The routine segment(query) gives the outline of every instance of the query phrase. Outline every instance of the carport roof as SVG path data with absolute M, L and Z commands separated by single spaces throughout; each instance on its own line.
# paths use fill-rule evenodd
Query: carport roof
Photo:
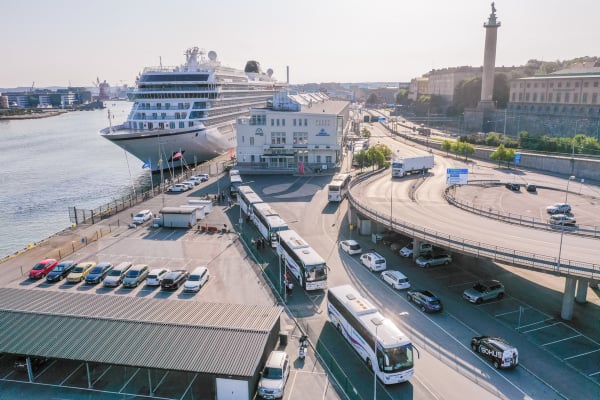
M 22 289 L 0 288 L 0 352 L 152 368 L 245 377 L 253 375 L 262 356 L 267 340 L 281 313 L 281 307 L 250 305 L 237 305 L 161 299 L 146 299 L 108 295 L 98 295 Z

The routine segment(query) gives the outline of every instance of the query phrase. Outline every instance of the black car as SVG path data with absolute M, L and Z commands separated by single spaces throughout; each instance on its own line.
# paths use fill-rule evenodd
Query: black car
M 482 355 L 492 361 L 493 365 L 496 369 L 505 368 L 513 368 L 517 366 L 519 362 L 518 357 L 518 350 L 509 344 L 503 339 L 498 337 L 482 336 L 478 336 L 471 339 L 471 347 L 473 351 Z
M 442 304 L 440 299 L 428 290 L 409 290 L 407 293 L 407 299 L 420 307 L 421 311 L 426 312 L 441 312 L 443 308 Z
M 53 282 L 60 281 L 66 277 L 71 271 L 76 264 L 74 261 L 69 260 L 65 260 L 60 262 L 46 277 L 47 282 Z
M 537 191 L 537 186 L 532 184 L 528 184 L 526 187 L 526 191 L 532 193 L 536 193 Z
M 505 187 L 513 191 L 520 191 L 520 185 L 516 183 L 507 183 L 506 182 Z
M 175 290 L 179 288 L 187 279 L 189 274 L 187 270 L 174 270 L 165 275 L 161 282 L 161 288 L 165 290 Z
M 30 357 L 31 368 L 33 372 L 37 372 L 39 370 L 48 362 L 48 358 L 38 357 Z M 15 370 L 20 371 L 27 371 L 27 363 L 26 358 L 24 355 L 23 357 L 19 357 L 15 360 L 14 365 Z
M 85 279 L 85 284 L 95 284 L 99 283 L 104 280 L 108 273 L 112 270 L 113 266 L 112 263 L 106 262 L 101 262 L 96 265 L 87 275 Z

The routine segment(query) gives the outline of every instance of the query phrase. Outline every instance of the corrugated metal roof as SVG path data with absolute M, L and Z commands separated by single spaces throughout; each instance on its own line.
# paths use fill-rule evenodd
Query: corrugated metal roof
M 13 353 L 151 368 L 240 376 L 251 376 L 256 369 L 271 330 L 276 323 L 282 310 L 278 307 L 247 305 L 234 305 L 188 301 L 145 299 L 107 295 L 94 295 L 35 290 L 0 288 L 0 352 Z

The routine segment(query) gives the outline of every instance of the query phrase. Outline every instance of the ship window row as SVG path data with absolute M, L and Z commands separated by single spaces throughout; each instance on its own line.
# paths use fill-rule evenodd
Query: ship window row
M 579 93 L 574 93 L 571 99 L 571 93 L 561 93 L 551 93 L 553 92 L 547 94 L 547 103 L 588 104 L 590 97 L 588 92 L 582 93 L 580 102 Z M 539 97 L 539 102 L 543 103 L 545 98 L 544 93 L 540 93 L 538 98 L 538 93 L 517 93 L 519 94 L 513 92 L 511 96 L 511 101 L 514 102 L 518 101 L 521 102 L 538 102 Z M 598 93 L 591 93 L 591 104 L 598 104 Z
M 188 114 L 184 112 L 182 113 L 177 112 L 172 115 L 167 115 L 167 113 L 161 113 L 159 117 L 158 113 L 153 113 L 149 115 L 145 113 L 135 113 L 134 118 L 134 119 L 139 120 L 154 119 L 152 120 L 160 119 L 164 120 L 175 119 L 175 120 L 182 119 L 186 119 Z M 193 112 L 196 113 L 198 112 Z
M 140 77 L 140 82 L 158 82 L 165 81 L 163 82 L 186 81 L 207 81 L 210 74 L 174 74 L 170 73 L 168 74 L 148 75 L 144 75 Z
M 174 92 L 191 91 L 196 93 L 207 92 L 216 92 L 221 89 L 216 85 L 155 85 L 140 85 L 138 88 L 134 89 L 134 93 L 157 92 Z
M 187 110 L 191 104 L 189 103 L 136 103 L 136 110 L 161 110 L 163 109 L 168 110 L 174 109 Z
M 142 100 L 145 99 L 167 99 L 171 98 L 176 99 L 186 98 L 197 99 L 199 98 L 204 99 L 216 99 L 219 95 L 216 93 L 159 93 L 145 93 L 135 92 L 133 98 Z
M 150 130 L 155 129 L 155 124 L 152 122 L 137 122 L 133 121 L 130 126 L 135 130 Z M 166 129 L 164 128 L 174 129 L 177 127 L 181 129 L 185 128 L 185 122 L 180 120 L 177 124 L 174 122 L 170 122 L 166 123 L 160 122 L 157 125 L 158 129 Z M 194 127 L 194 121 L 188 121 L 188 127 Z

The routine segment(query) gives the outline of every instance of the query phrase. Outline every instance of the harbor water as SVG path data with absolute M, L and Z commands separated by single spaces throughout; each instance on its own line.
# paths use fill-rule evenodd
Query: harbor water
M 142 169 L 142 162 L 100 136 L 99 130 L 108 126 L 108 108 L 111 112 L 113 126 L 126 120 L 132 104 L 125 101 L 107 102 L 105 109 L 90 111 L 75 111 L 48 118 L 17 120 L 0 120 L 0 153 L 2 157 L 0 201 L 2 208 L 0 215 L 0 258 L 27 247 L 71 226 L 68 209 L 72 207 L 92 209 L 132 192 L 132 186 L 149 185 L 151 177 L 148 169 Z

